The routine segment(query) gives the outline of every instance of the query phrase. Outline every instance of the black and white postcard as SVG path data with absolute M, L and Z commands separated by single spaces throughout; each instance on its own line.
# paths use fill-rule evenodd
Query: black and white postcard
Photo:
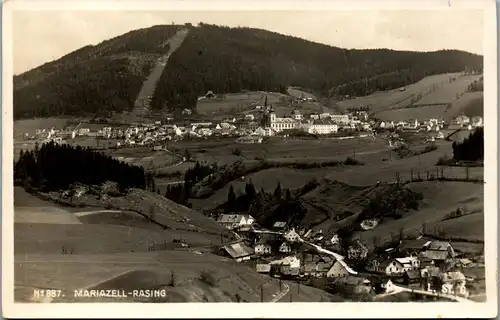
M 5 317 L 93 318 L 98 317 L 320 318 L 495 317 L 497 313 L 497 64 L 496 9 L 494 0 L 390 1 L 25 1 L 5 1 L 2 10 L 2 249 L 3 255 L 2 294 Z

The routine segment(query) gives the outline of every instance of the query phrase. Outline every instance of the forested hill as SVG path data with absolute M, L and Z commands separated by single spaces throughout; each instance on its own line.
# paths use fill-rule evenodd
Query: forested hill
M 383 49 L 373 50 L 348 50 L 316 43 L 263 30 L 247 28 L 230 28 L 202 24 L 197 27 L 193 27 L 181 47 L 172 54 L 156 88 L 151 107 L 158 109 L 175 109 L 195 106 L 197 97 L 212 89 L 215 93 L 238 92 L 245 89 L 254 90 L 284 91 L 290 85 L 304 87 L 334 98 L 349 95 L 366 95 L 378 90 L 394 89 L 417 81 L 428 75 L 450 72 L 458 72 L 468 69 L 482 71 L 483 57 L 464 52 L 448 50 L 428 53 L 395 51 Z M 160 45 L 177 30 L 177 26 L 158 26 L 131 32 L 95 46 L 84 47 L 56 61 L 37 68 L 15 78 L 14 106 L 16 118 L 115 110 L 130 110 L 155 57 L 169 49 Z
M 96 46 L 88 45 L 51 62 L 14 77 L 14 118 L 44 117 L 60 115 L 71 115 L 85 113 L 97 113 L 109 111 L 121 111 L 131 109 L 143 82 L 149 74 L 158 58 L 169 51 L 169 45 L 165 42 L 177 32 L 179 26 L 167 25 L 135 30 L 102 42 Z

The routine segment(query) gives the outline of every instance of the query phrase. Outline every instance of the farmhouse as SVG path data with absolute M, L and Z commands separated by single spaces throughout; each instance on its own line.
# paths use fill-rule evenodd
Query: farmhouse
M 279 252 L 283 253 L 287 253 L 291 252 L 292 248 L 291 249 L 291 245 L 286 242 L 284 242 L 280 245 L 279 250 Z
M 428 258 L 436 262 L 443 262 L 447 259 L 454 258 L 455 256 L 455 252 L 453 248 L 449 242 L 439 241 L 433 241 L 428 245 L 427 249 L 422 254 L 423 256 Z
M 293 227 L 292 229 L 285 233 L 284 235 L 285 239 L 289 242 L 294 242 L 299 240 L 300 238 L 300 237 Z
M 300 110 L 294 109 L 292 113 L 292 118 L 296 120 L 296 121 L 300 121 L 303 120 L 303 115 L 298 111 Z
M 224 250 L 234 259 L 239 262 L 246 260 L 249 260 L 254 253 L 254 250 L 250 247 L 245 244 L 241 241 L 236 243 L 229 244 L 223 247 Z
M 339 278 L 335 280 L 334 284 L 338 286 L 339 285 L 355 293 L 369 293 L 373 292 L 373 289 L 371 283 L 368 279 L 362 277 L 354 276 L 349 275 L 349 276 Z
M 253 224 L 254 220 L 253 216 L 242 214 L 224 214 L 216 221 L 220 224 L 224 226 L 229 229 L 233 229 L 244 226 L 250 226 Z
M 454 123 L 458 125 L 466 125 L 470 123 L 470 118 L 464 115 L 460 115 L 454 119 Z
M 256 266 L 256 271 L 260 273 L 269 273 L 271 269 L 271 264 L 269 263 L 257 263 Z
M 273 229 L 280 230 L 285 228 L 286 226 L 286 222 L 278 221 L 273 224 Z
M 266 128 L 259 127 L 253 132 L 253 136 L 254 135 L 266 137 L 274 136 L 275 135 L 275 131 L 274 130 L 270 128 Z
M 329 270 L 327 271 L 326 276 L 330 278 L 333 277 L 343 277 L 349 275 L 350 273 L 343 263 L 338 262 L 340 261 L 335 261 Z
M 358 259 L 365 259 L 368 253 L 368 249 L 358 240 L 360 239 L 356 239 L 353 244 L 349 247 L 348 252 L 348 258 L 353 260 Z
M 399 247 L 399 251 L 409 256 L 417 256 L 432 242 L 425 239 L 417 239 L 415 240 L 404 240 Z
M 411 270 L 418 269 L 419 265 L 419 260 L 415 257 L 409 257 L 405 258 L 397 258 L 392 261 L 386 268 L 386 274 L 390 276 L 398 276 L 402 275 L 405 271 Z
M 272 246 L 266 243 L 260 243 L 255 246 L 255 254 L 258 255 L 267 255 L 272 253 Z

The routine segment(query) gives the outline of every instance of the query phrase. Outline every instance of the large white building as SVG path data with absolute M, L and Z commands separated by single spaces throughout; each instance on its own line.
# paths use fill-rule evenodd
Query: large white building
M 280 118 L 275 116 L 277 115 L 273 112 L 270 112 L 269 117 L 270 115 L 270 127 L 277 132 L 284 131 L 282 130 L 287 130 L 298 129 L 299 127 L 300 122 L 296 120 L 293 118 Z
M 338 131 L 338 125 L 332 121 L 330 120 L 315 120 L 311 123 L 305 124 L 303 126 L 304 131 L 311 134 L 320 134 L 318 135 L 337 133 Z

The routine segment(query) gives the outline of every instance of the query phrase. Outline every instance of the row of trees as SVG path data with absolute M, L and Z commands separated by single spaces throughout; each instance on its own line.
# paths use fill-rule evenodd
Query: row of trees
M 478 80 L 473 81 L 471 84 L 470 83 L 467 89 L 467 92 L 483 92 L 484 88 L 483 76 Z
M 77 147 L 73 147 L 69 145 L 59 145 L 52 143 L 48 143 L 29 151 L 21 151 L 20 156 L 14 167 L 14 177 L 15 181 L 24 183 L 35 188 L 42 188 L 47 191 L 64 189 L 68 188 L 71 184 L 78 183 L 92 185 L 96 185 L 108 181 L 118 182 L 119 187 L 123 190 L 130 187 L 146 189 L 146 175 L 144 169 L 141 167 L 130 165 L 112 158 L 109 156 L 94 151 L 88 148 Z
M 482 161 L 484 158 L 484 131 L 482 127 L 478 127 L 466 138 L 461 142 L 453 142 L 452 146 L 453 150 L 453 158 L 458 161 Z

